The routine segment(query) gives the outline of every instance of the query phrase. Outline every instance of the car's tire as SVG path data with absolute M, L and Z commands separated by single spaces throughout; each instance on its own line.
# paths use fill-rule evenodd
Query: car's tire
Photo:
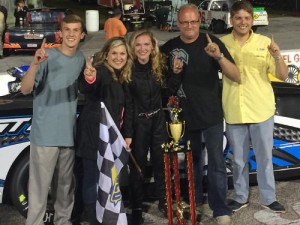
M 27 214 L 28 200 L 27 202 L 28 191 L 28 187 L 29 167 L 29 152 L 28 152 L 21 158 L 14 169 L 14 170 L 10 179 L 10 198 L 13 204 L 23 216 L 26 216 Z
M 5 56 L 6 57 L 11 55 L 12 54 L 12 50 L 7 48 L 4 48 L 3 51 L 3 56 Z
M 299 68 L 297 66 L 293 65 L 288 65 L 288 76 L 286 80 L 285 81 L 285 82 L 290 83 L 298 83 L 299 81 L 298 77 L 299 73 Z
M 13 204 L 21 214 L 25 217 L 27 217 L 28 205 L 28 189 L 29 167 L 29 151 L 23 155 L 21 159 L 18 162 L 12 174 L 10 182 L 10 198 Z M 54 212 L 53 205 L 51 201 L 52 200 L 48 201 L 47 206 L 46 212 L 44 218 L 44 223 L 47 224 L 53 224 Z
M 134 31 L 133 30 L 133 28 L 131 23 L 129 22 L 124 22 L 124 26 L 126 27 L 127 31 L 128 32 Z
M 24 154 L 20 160 L 18 161 L 10 179 L 10 184 L 9 193 L 11 201 L 20 213 L 25 217 L 27 217 L 28 205 L 28 189 L 29 167 L 29 151 Z M 76 189 L 75 190 L 75 200 L 73 212 L 72 217 L 73 220 L 78 220 L 82 211 L 81 188 L 78 186 L 82 186 L 75 180 L 77 180 L 74 175 Z M 55 213 L 51 196 L 51 192 L 49 187 L 49 192 L 47 205 L 46 212 L 44 217 L 44 221 L 45 225 L 53 224 L 54 214 Z M 80 173 L 80 168 L 81 164 L 76 161 L 75 166 L 75 172 Z M 82 179 L 78 179 L 79 181 Z
M 212 27 L 212 32 L 215 34 L 221 34 L 225 32 L 225 22 L 221 20 L 215 20 L 214 22 L 213 20 Z

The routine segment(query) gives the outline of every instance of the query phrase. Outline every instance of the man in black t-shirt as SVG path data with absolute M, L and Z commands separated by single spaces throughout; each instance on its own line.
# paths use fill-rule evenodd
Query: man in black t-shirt
M 191 141 L 191 147 L 193 155 L 195 190 L 196 205 L 203 204 L 202 187 L 203 166 L 202 151 L 202 135 L 204 138 L 208 156 L 208 201 L 218 224 L 227 225 L 231 224 L 231 211 L 227 206 L 226 202 L 227 188 L 227 175 L 223 153 L 223 117 L 222 106 L 219 91 L 219 80 L 218 71 L 222 70 L 224 74 L 234 82 L 240 82 L 240 74 L 233 60 L 225 46 L 219 39 L 213 36 L 200 33 L 200 17 L 198 9 L 194 4 L 185 4 L 179 9 L 177 21 L 177 25 L 180 31 L 180 36 L 170 40 L 162 46 L 162 51 L 167 54 L 169 61 L 170 74 L 169 81 L 169 89 L 180 97 L 183 110 L 183 118 L 186 122 L 186 128 L 185 139 Z

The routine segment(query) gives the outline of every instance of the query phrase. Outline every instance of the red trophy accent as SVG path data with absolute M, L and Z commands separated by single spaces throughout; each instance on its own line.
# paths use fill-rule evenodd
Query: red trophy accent
M 193 167 L 193 158 L 190 146 L 190 141 L 188 141 L 187 144 L 186 153 L 187 157 L 188 177 L 189 198 L 190 202 L 190 216 L 191 224 L 196 224 L 195 204 L 195 194 L 194 186 Z
M 172 202 L 172 195 L 171 182 L 171 178 L 170 163 L 169 150 L 170 146 L 167 144 L 163 144 L 162 147 L 164 150 L 164 160 L 165 166 L 164 164 L 165 174 L 166 192 L 167 211 L 168 219 L 168 225 L 173 225 L 173 221 Z

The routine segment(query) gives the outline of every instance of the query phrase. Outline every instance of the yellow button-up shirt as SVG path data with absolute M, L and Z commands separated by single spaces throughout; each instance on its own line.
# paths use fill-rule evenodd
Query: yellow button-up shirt
M 271 43 L 271 39 L 267 37 L 258 34 L 252 33 L 247 41 L 241 46 L 231 33 L 221 38 L 228 49 L 240 71 L 241 79 L 241 83 L 239 84 L 230 80 L 225 76 L 223 76 L 223 84 L 222 101 L 225 119 L 226 122 L 230 124 L 253 123 L 259 123 L 264 121 L 274 115 L 275 109 L 275 102 L 273 90 L 267 73 L 275 74 L 275 61 L 268 51 L 268 47 Z

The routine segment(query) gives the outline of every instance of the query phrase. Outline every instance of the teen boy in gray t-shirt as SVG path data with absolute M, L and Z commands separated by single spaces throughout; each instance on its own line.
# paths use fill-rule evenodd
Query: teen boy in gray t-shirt
M 22 94 L 29 94 L 33 91 L 33 114 L 30 138 L 31 142 L 30 149 L 30 162 L 28 200 L 29 205 L 26 225 L 38 225 L 43 224 L 43 217 L 46 209 L 48 190 L 52 182 L 52 192 L 54 203 L 55 214 L 54 219 L 55 224 L 71 225 L 70 220 L 74 202 L 74 188 L 72 180 L 74 160 L 74 135 L 76 114 L 77 96 L 77 78 L 83 70 L 85 66 L 85 60 L 83 54 L 77 49 L 80 41 L 84 36 L 82 19 L 74 14 L 68 15 L 62 20 L 61 31 L 62 45 L 56 49 L 44 49 L 46 41 L 44 38 L 41 48 L 37 50 L 29 69 L 22 80 L 21 88 Z

